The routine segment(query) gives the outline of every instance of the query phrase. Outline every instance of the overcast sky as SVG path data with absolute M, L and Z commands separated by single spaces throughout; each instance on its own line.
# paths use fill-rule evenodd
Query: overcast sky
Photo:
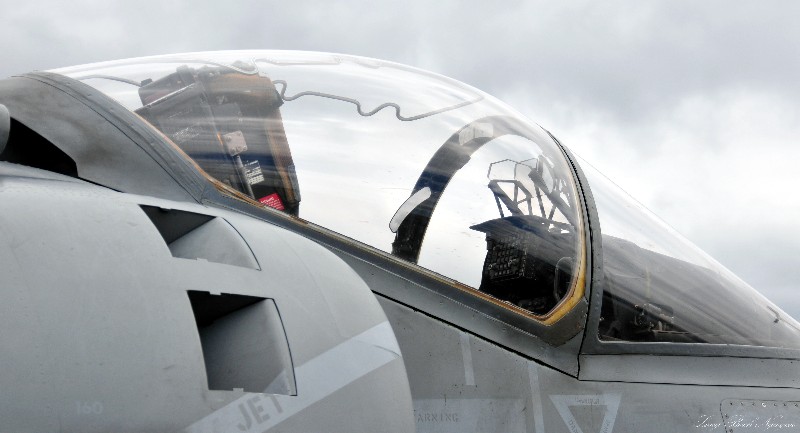
M 462 1 L 372 2 L 165 1 L 107 2 L 77 0 L 53 2 L 0 0 L 3 48 L 0 76 L 84 63 L 155 54 L 226 49 L 293 49 L 350 53 L 401 62 L 451 76 L 493 94 L 529 116 L 698 245 L 795 317 L 800 318 L 800 231 L 800 197 L 796 189 L 800 182 L 800 98 L 800 2 L 661 1 L 495 2 Z

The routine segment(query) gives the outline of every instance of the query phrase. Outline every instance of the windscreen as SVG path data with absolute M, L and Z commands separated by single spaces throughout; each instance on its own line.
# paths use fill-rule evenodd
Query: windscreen
M 222 190 L 256 206 L 293 215 L 379 250 L 398 259 L 439 274 L 459 288 L 546 323 L 557 321 L 584 296 L 585 249 L 582 216 L 572 171 L 562 151 L 548 133 L 488 95 L 448 78 L 392 63 L 349 56 L 283 52 L 233 52 L 148 58 L 91 65 L 56 71 L 102 90 L 159 130 Z
M 693 343 L 726 344 L 794 348 L 800 348 L 800 324 L 658 218 L 583 160 L 581 166 L 588 178 L 598 211 L 602 236 L 604 287 L 599 332 L 602 341 Z

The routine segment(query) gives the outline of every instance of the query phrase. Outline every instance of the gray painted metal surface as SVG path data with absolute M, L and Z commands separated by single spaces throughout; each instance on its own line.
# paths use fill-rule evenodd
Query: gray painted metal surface
M 515 432 L 725 432 L 724 420 L 735 414 L 739 426 L 747 419 L 754 425 L 765 426 L 768 419 L 775 424 L 783 417 L 781 431 L 799 431 L 800 425 L 795 418 L 794 405 L 799 394 L 795 381 L 775 382 L 776 377 L 788 378 L 796 374 L 798 363 L 783 360 L 783 369 L 772 370 L 777 364 L 754 359 L 681 359 L 654 356 L 631 359 L 621 356 L 600 366 L 582 357 L 580 380 L 509 352 L 493 343 L 455 328 L 437 323 L 436 319 L 383 298 L 381 302 L 394 327 L 408 370 L 414 404 L 416 425 L 419 432 L 504 431 Z M 756 412 L 728 409 L 723 402 L 734 396 L 740 399 L 763 399 L 781 410 Z M 765 378 L 770 370 L 774 379 Z M 733 431 L 769 431 L 765 429 Z M 431 359 L 444 361 L 431 364 Z M 588 370 L 597 374 L 583 374 Z
M 389 323 L 371 292 L 355 273 L 333 255 L 301 237 L 233 213 L 199 206 L 119 193 L 74 180 L 0 163 L 0 223 L 4 302 L 0 305 L 2 388 L 0 411 L 4 431 L 235 431 L 230 428 L 245 427 L 243 431 L 263 431 L 275 426 L 284 431 L 309 431 L 311 420 L 326 419 L 326 431 L 411 431 L 411 406 L 405 370 Z M 246 376 L 237 390 L 220 386 L 207 379 L 208 361 L 190 302 L 189 291 L 252 297 L 273 301 L 272 319 L 253 325 L 252 319 L 226 325 L 245 335 L 258 324 L 256 338 L 271 331 L 290 348 L 296 392 L 277 394 L 252 393 Z M 242 233 L 262 269 L 244 266 L 175 257 L 141 205 L 205 214 Z M 261 362 L 286 364 L 287 354 L 271 348 Z M 244 376 L 248 374 L 247 353 L 227 353 L 239 358 L 233 365 Z M 354 403 L 363 410 L 352 412 Z
M 75 162 L 75 171 L 32 158 L 0 163 L 0 330 L 0 431 L 162 432 L 550 432 L 591 433 L 800 431 L 800 356 L 792 349 L 702 344 L 607 342 L 597 338 L 604 286 L 599 224 L 589 185 L 569 152 L 562 148 L 578 179 L 589 250 L 586 296 L 555 325 L 538 324 L 496 303 L 484 302 L 432 272 L 308 222 L 252 206 L 218 189 L 158 135 L 107 97 L 65 77 L 46 73 L 0 81 L 0 102 L 9 107 L 9 122 L 0 115 L 0 135 L 22 129 L 59 163 L 62 153 Z

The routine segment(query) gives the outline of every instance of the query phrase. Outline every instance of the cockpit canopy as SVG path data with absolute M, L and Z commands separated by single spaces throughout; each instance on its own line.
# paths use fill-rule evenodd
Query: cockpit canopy
M 486 94 L 446 78 L 396 64 L 349 56 L 301 53 L 243 52 L 228 54 L 152 58 L 85 66 L 58 71 L 104 91 L 155 127 L 223 189 L 255 206 L 271 208 L 296 216 L 433 271 L 541 321 L 557 320 L 561 310 L 567 310 L 583 295 L 585 258 L 584 225 L 573 174 L 564 154 L 549 134 Z
M 253 51 L 165 56 L 86 65 L 54 71 L 100 89 L 153 126 L 184 154 L 223 192 L 255 206 L 293 215 L 441 276 L 459 288 L 545 325 L 555 324 L 588 296 L 590 246 L 599 254 L 603 275 L 594 277 L 603 291 L 598 337 L 605 342 L 667 342 L 716 343 L 800 348 L 800 325 L 672 230 L 585 163 L 581 172 L 577 161 L 549 133 L 489 95 L 447 78 L 393 63 L 350 56 L 309 53 Z M 600 221 L 589 221 L 586 203 L 593 194 Z

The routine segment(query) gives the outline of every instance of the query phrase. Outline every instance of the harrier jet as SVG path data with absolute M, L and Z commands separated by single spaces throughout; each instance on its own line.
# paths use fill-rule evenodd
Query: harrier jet
M 389 62 L 344 55 L 294 52 L 236 51 L 139 58 L 25 74 L 0 81 L 0 288 L 0 432 L 248 432 L 591 433 L 800 431 L 800 324 L 650 213 L 545 130 L 491 96 L 446 77 Z

